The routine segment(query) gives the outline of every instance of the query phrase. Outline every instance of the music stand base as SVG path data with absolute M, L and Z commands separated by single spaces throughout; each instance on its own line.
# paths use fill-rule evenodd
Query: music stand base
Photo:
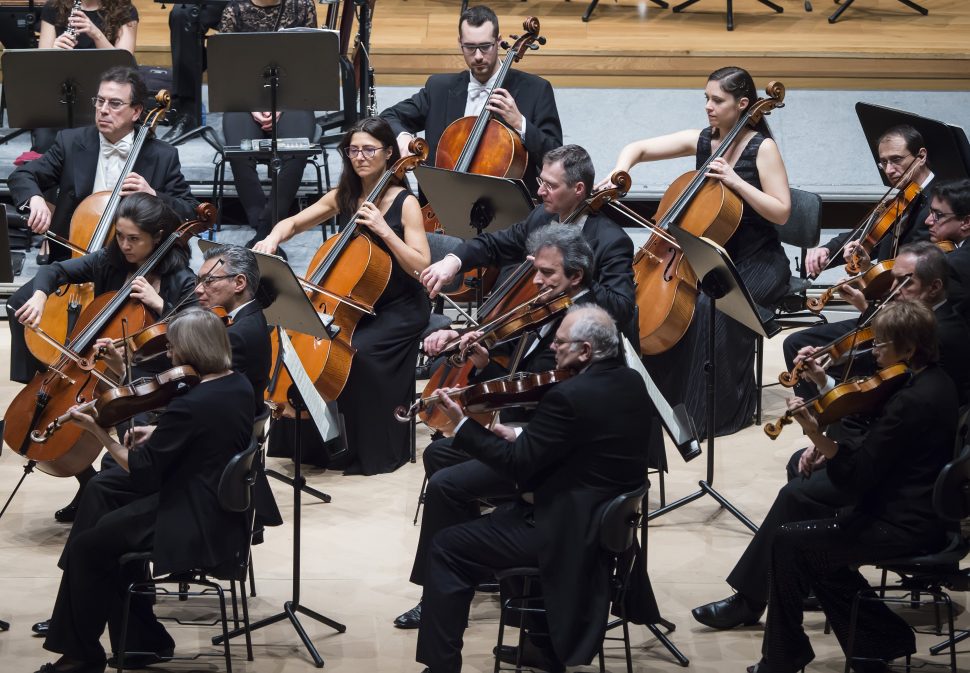
M 853 4 L 855 0 L 843 0 L 837 10 L 828 18 L 828 22 L 832 24 L 836 22 L 845 10 Z M 897 0 L 901 3 L 925 16 L 928 15 L 928 10 L 924 7 L 911 0 Z
M 249 629 L 250 633 L 256 630 L 279 622 L 288 619 L 300 638 L 314 662 L 316 667 L 321 669 L 324 665 L 324 661 L 298 618 L 297 613 L 300 613 L 333 629 L 339 633 L 345 633 L 346 626 L 293 601 L 286 601 L 283 606 L 283 611 L 272 616 L 258 621 L 250 625 Z M 247 632 L 245 628 L 240 628 L 229 632 L 227 637 L 231 639 Z M 211 639 L 213 645 L 220 645 L 223 641 L 223 636 L 219 635 Z
M 23 473 L 15 487 L 11 493 L 0 511 L 0 518 L 2 518 L 14 497 L 16 495 L 25 479 L 28 474 L 32 473 L 37 461 L 33 460 L 28 460 L 23 469 Z M 2 431 L 2 421 L 0 421 L 0 431 Z
M 660 629 L 657 624 L 647 624 L 646 627 L 670 653 L 683 668 L 689 666 L 689 660 L 672 642 Z M 672 624 L 664 619 L 657 623 L 666 628 L 668 633 L 673 631 L 676 627 Z
M 658 509 L 654 510 L 647 515 L 647 520 L 652 520 L 701 498 L 706 495 L 711 496 L 725 509 L 754 533 L 758 532 L 758 527 L 736 507 L 704 480 L 698 482 L 700 490 Z
M 325 503 L 330 503 L 332 499 L 330 495 L 308 486 L 305 479 L 301 477 L 300 491 L 314 497 Z M 294 478 L 285 475 L 275 470 L 265 470 L 265 474 L 289 485 L 294 487 L 295 483 Z
M 726 11 L 726 23 L 728 31 L 733 31 L 734 27 L 734 23 L 733 0 L 727 0 Z M 680 4 L 673 6 L 672 11 L 679 13 L 700 0 L 687 0 Z M 783 13 L 783 8 L 770 0 L 757 0 L 762 4 L 772 9 L 777 13 Z

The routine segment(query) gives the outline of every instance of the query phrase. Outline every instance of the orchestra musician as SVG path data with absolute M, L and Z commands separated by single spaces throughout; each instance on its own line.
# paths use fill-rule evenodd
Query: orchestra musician
M 928 212 L 925 222 L 929 230 L 930 239 L 935 243 L 950 241 L 956 245 L 956 249 L 946 255 L 949 272 L 947 284 L 947 299 L 957 313 L 970 323 L 970 247 L 964 243 L 970 236 L 970 179 L 934 183 L 930 193 L 930 200 Z
M 441 530 L 432 540 L 425 590 L 425 606 L 417 642 L 417 661 L 426 664 L 428 673 L 456 673 L 461 670 L 461 642 L 475 586 L 499 568 L 538 566 L 549 628 L 536 627 L 535 632 L 549 633 L 548 637 L 530 634 L 527 666 L 560 672 L 565 665 L 586 664 L 599 649 L 610 600 L 606 562 L 599 546 L 598 527 L 603 508 L 612 498 L 643 486 L 647 461 L 643 438 L 649 430 L 651 405 L 642 379 L 618 357 L 619 336 L 611 315 L 599 306 L 585 305 L 572 307 L 551 341 L 557 368 L 571 370 L 575 376 L 552 387 L 542 398 L 530 423 L 518 437 L 511 428 L 498 423 L 490 431 L 464 415 L 462 408 L 442 393 L 440 402 L 457 426 L 455 445 L 534 496 L 499 505 L 491 514 Z
M 445 437 L 431 442 L 424 450 L 422 457 L 427 479 L 421 525 L 410 581 L 424 587 L 427 575 L 427 553 L 434 535 L 447 526 L 477 518 L 479 499 L 493 500 L 514 495 L 516 486 L 510 479 L 455 446 L 453 438 Z M 565 291 L 578 306 L 593 302 L 589 281 L 594 275 L 592 250 L 580 231 L 571 225 L 555 223 L 536 229 L 527 239 L 527 248 L 535 270 L 533 281 L 540 290 L 550 290 L 554 295 Z M 550 346 L 563 317 L 558 317 L 527 334 L 528 343 L 517 371 L 537 373 L 555 369 L 555 358 Z M 475 368 L 468 381 L 473 384 L 501 376 L 509 371 L 491 360 L 489 351 L 479 343 L 466 349 Z M 440 330 L 425 338 L 424 349 L 430 355 L 437 355 L 445 344 L 460 336 L 453 330 Z M 421 602 L 393 620 L 396 628 L 413 629 L 420 625 L 422 606 Z M 503 423 L 528 421 L 532 414 L 515 408 L 502 411 L 500 417 Z M 472 343 L 480 333 L 472 331 L 462 337 L 462 346 Z
M 402 184 L 396 183 L 385 191 L 379 204 L 364 200 L 386 171 L 400 159 L 393 132 L 387 122 L 373 116 L 357 122 L 345 135 L 338 146 L 344 164 L 339 185 L 314 204 L 294 216 L 280 221 L 266 238 L 254 245 L 256 251 L 270 253 L 298 233 L 336 216 L 342 220 L 342 227 L 352 216 L 392 258 L 392 270 L 389 283 L 374 308 L 376 315 L 362 317 L 353 335 L 352 345 L 356 350 L 348 382 L 337 400 L 345 421 L 348 446 L 355 458 L 344 474 L 376 474 L 394 471 L 409 459 L 408 425 L 398 423 L 393 416 L 394 409 L 412 396 L 414 370 L 419 338 L 429 319 L 431 302 L 415 276 L 430 262 L 430 252 L 418 202 Z
M 449 124 L 465 116 L 478 116 L 488 99 L 488 109 L 513 130 L 517 131 L 530 158 L 523 180 L 528 188 L 535 194 L 535 180 L 542 168 L 541 160 L 547 152 L 563 144 L 562 130 L 553 90 L 549 82 L 537 76 L 514 69 L 509 71 L 502 88 L 492 90 L 500 70 L 499 49 L 500 35 L 498 18 L 488 6 L 478 5 L 467 9 L 460 15 L 458 44 L 469 70 L 461 73 L 431 75 L 423 88 L 411 97 L 380 113 L 393 127 L 401 154 L 407 156 L 409 142 L 414 135 L 423 130 L 429 146 L 429 157 L 434 158 L 439 140 Z
M 120 289 L 155 250 L 180 224 L 179 217 L 159 198 L 143 192 L 136 192 L 121 199 L 114 222 L 115 236 L 107 247 L 87 255 L 41 267 L 36 277 L 16 292 L 6 306 L 13 319 L 8 321 L 11 332 L 11 379 L 25 384 L 46 367 L 30 355 L 24 340 L 24 325 L 39 326 L 49 294 L 65 283 L 93 283 L 95 296 Z M 170 312 L 187 297 L 191 302 L 195 276 L 189 268 L 189 250 L 176 244 L 149 277 L 138 277 L 133 280 L 131 296 L 160 317 Z M 77 495 L 72 503 L 55 513 L 55 519 L 62 522 L 73 521 L 78 502 Z M 141 366 L 141 371 L 159 372 L 168 367 L 165 358 L 157 358 Z M 93 467 L 77 475 L 82 488 L 95 473 Z
M 106 506 L 87 490 L 78 514 L 78 522 L 61 556 L 62 577 L 44 648 L 62 655 L 57 662 L 40 667 L 42 673 L 80 673 L 104 669 L 106 657 L 99 639 L 107 623 L 113 649 L 117 652 L 124 593 L 130 582 L 137 578 L 131 567 L 118 565 L 121 557 L 129 552 L 150 551 L 155 572 L 165 574 L 218 565 L 232 560 L 248 531 L 244 514 L 224 511 L 216 498 L 220 478 L 230 458 L 247 447 L 252 434 L 252 389 L 244 375 L 232 372 L 229 340 L 223 324 L 212 312 L 190 309 L 173 318 L 167 331 L 173 364 L 194 366 L 202 381 L 170 402 L 153 432 L 143 434 L 141 442 L 131 447 L 118 443 L 86 413 L 74 410 L 73 420 L 102 441 L 133 484 L 126 497 Z M 171 656 L 174 642 L 154 616 L 149 600 L 132 600 L 127 643 L 131 649 Z M 144 665 L 126 661 L 132 668 Z
M 757 623 L 768 602 L 768 573 L 770 568 L 771 542 L 780 526 L 792 522 L 832 517 L 839 508 L 854 503 L 854 495 L 837 487 L 829 477 L 824 461 L 813 447 L 794 452 L 786 467 L 788 481 L 781 489 L 758 530 L 727 579 L 728 584 L 738 592 L 727 598 L 695 608 L 691 613 L 698 622 L 714 629 L 726 629 Z M 960 403 L 965 403 L 970 392 L 970 330 L 946 299 L 947 267 L 944 253 L 932 243 L 921 241 L 901 247 L 892 271 L 898 285 L 905 278 L 910 279 L 900 287 L 897 300 L 920 303 L 935 314 L 935 339 L 939 352 L 939 369 L 950 377 Z M 839 442 L 844 452 L 849 452 L 862 443 L 871 429 L 872 419 L 867 416 L 853 416 L 829 427 L 827 435 Z M 830 391 L 836 384 L 830 373 L 822 369 L 812 357 L 818 349 L 807 345 L 798 355 L 797 361 L 809 365 L 804 374 L 809 380 L 804 389 L 809 396 Z M 878 368 L 872 358 L 862 355 L 856 359 L 852 375 L 872 375 Z
M 278 174 L 277 192 L 267 197 L 258 177 L 255 158 L 234 158 L 229 160 L 237 193 L 249 224 L 256 232 L 246 247 L 265 238 L 276 223 L 272 221 L 272 203 L 275 198 L 280 217 L 287 215 L 301 183 L 308 157 L 304 156 L 283 157 Z M 317 28 L 317 18 L 314 0 L 295 0 L 291 2 L 280 2 L 276 0 L 231 0 L 225 8 L 219 27 L 219 33 L 268 32 L 297 27 Z M 243 139 L 269 138 L 271 134 L 271 112 L 256 111 L 252 112 L 224 112 L 223 117 L 223 130 L 227 145 L 239 145 Z M 277 113 L 277 136 L 283 138 L 313 138 L 316 123 L 312 110 L 282 110 Z
M 803 601 L 812 588 L 843 649 L 848 641 L 848 629 L 854 594 L 873 590 L 856 567 L 877 560 L 939 551 L 945 543 L 946 524 L 935 512 L 932 501 L 934 484 L 943 466 L 952 459 L 958 412 L 956 391 L 951 380 L 938 365 L 933 312 L 923 304 L 906 300 L 892 303 L 874 319 L 875 355 L 880 369 L 904 362 L 909 369 L 909 381 L 883 405 L 873 426 L 860 446 L 852 452 L 824 434 L 815 417 L 804 407 L 794 415 L 822 460 L 833 486 L 851 496 L 855 507 L 839 516 L 785 524 L 776 531 L 771 546 L 769 605 L 760 663 L 747 669 L 759 673 L 795 673 L 811 661 L 815 656 L 802 625 Z M 881 601 L 860 602 L 852 655 L 873 660 L 868 665 L 876 669 L 878 660 L 887 662 L 916 652 L 913 628 Z M 789 408 L 796 408 L 800 399 L 791 399 Z
M 720 182 L 740 196 L 744 203 L 740 226 L 725 246 L 754 301 L 763 306 L 771 306 L 785 293 L 790 275 L 789 262 L 782 249 L 775 225 L 785 224 L 791 213 L 791 200 L 785 164 L 763 118 L 755 128 L 745 128 L 725 156 L 711 162 L 707 177 Z M 704 164 L 757 98 L 754 81 L 746 71 L 737 67 L 724 67 L 710 74 L 705 90 L 708 126 L 702 130 L 686 130 L 629 144 L 620 153 L 614 170 L 628 171 L 638 163 L 695 155 L 698 168 Z M 757 393 L 753 374 L 755 337 L 751 331 L 719 312 L 714 325 L 719 372 L 716 381 L 716 435 L 730 434 L 752 423 Z M 706 434 L 706 396 L 703 392 L 704 373 L 708 344 L 708 298 L 703 294 L 698 297 L 695 318 L 684 337 L 666 354 L 647 359 L 649 367 L 657 371 L 658 383 L 668 399 L 685 402 L 700 436 Z
M 158 196 L 184 220 L 192 217 L 197 204 L 182 174 L 177 149 L 153 138 L 146 140 L 131 173 L 126 176 L 119 175 L 131 151 L 136 124 L 143 111 L 147 89 L 137 69 L 119 66 L 110 69 L 102 75 L 97 96 L 92 100 L 96 111 L 95 126 L 61 130 L 50 149 L 41 157 L 14 170 L 8 180 L 12 201 L 19 209 L 29 208 L 28 226 L 35 233 L 42 234 L 49 230 L 68 239 L 71 218 L 79 203 L 94 192 L 111 191 L 122 177 L 122 195 L 144 192 Z M 42 194 L 55 186 L 58 191 L 53 215 Z M 68 259 L 70 251 L 55 245 L 50 252 L 50 261 Z

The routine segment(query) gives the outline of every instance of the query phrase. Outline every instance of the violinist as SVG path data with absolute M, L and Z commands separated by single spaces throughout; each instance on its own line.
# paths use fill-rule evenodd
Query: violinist
M 153 138 L 145 143 L 131 173 L 126 176 L 120 174 L 130 153 L 136 125 L 143 111 L 147 93 L 145 83 L 135 68 L 117 66 L 102 74 L 97 96 L 92 101 L 95 107 L 95 126 L 63 130 L 59 132 L 52 146 L 43 156 L 16 169 L 9 175 L 9 186 L 13 203 L 21 209 L 29 209 L 28 225 L 34 233 L 42 234 L 49 230 L 68 239 L 71 218 L 79 203 L 94 192 L 111 190 L 122 179 L 122 196 L 142 192 L 160 197 L 182 220 L 192 217 L 197 204 L 182 174 L 177 149 Z M 50 261 L 67 259 L 70 255 L 69 249 L 58 246 L 51 249 Z M 43 195 L 45 191 L 57 187 L 57 196 L 53 215 Z
M 61 284 L 93 282 L 95 296 L 118 290 L 130 280 L 132 275 L 153 253 L 158 245 L 177 229 L 180 223 L 178 216 L 158 197 L 139 192 L 123 198 L 119 206 L 114 224 L 115 236 L 106 248 L 90 254 L 42 267 L 35 278 L 17 292 L 8 304 L 8 310 L 15 319 L 8 321 L 11 331 L 11 379 L 25 383 L 45 367 L 28 353 L 24 339 L 24 326 L 39 325 L 48 296 Z M 142 303 L 159 317 L 171 312 L 180 301 L 191 297 L 196 277 L 188 267 L 189 250 L 176 245 L 148 277 L 139 276 L 131 280 L 133 299 Z M 77 496 L 71 504 L 55 513 L 55 519 L 64 522 L 72 521 L 77 508 Z M 142 371 L 158 372 L 168 368 L 164 357 L 143 364 Z M 77 475 L 82 487 L 94 474 L 94 468 Z M 20 294 L 21 302 L 13 301 Z
M 913 170 L 911 181 L 920 185 L 922 191 L 910 205 L 899 233 L 899 245 L 929 238 L 929 233 L 923 225 L 929 213 L 930 202 L 927 195 L 933 183 L 934 175 L 930 169 L 928 151 L 922 135 L 911 125 L 898 125 L 886 130 L 879 138 L 877 148 L 879 160 L 878 165 L 890 183 L 904 189 L 906 184 L 898 184 L 909 170 Z M 840 260 L 838 253 L 843 250 L 845 259 L 859 247 L 856 241 L 849 242 L 851 231 L 835 237 L 823 246 L 809 250 L 806 256 L 806 270 L 810 276 L 816 277 L 824 270 Z M 880 260 L 893 258 L 894 234 L 891 230 L 873 253 L 873 258 Z
M 693 609 L 692 614 L 697 621 L 714 629 L 728 629 L 757 622 L 768 601 L 768 576 L 772 540 L 776 530 L 784 524 L 796 521 L 831 517 L 839 507 L 850 504 L 844 492 L 834 487 L 814 449 L 795 451 L 786 467 L 788 483 L 782 487 L 758 531 L 727 578 L 727 583 L 738 592 L 731 597 Z M 947 374 L 953 382 L 961 405 L 967 400 L 970 389 L 970 331 L 946 299 L 947 265 L 941 250 L 929 242 L 923 241 L 902 247 L 892 271 L 897 283 L 908 278 L 897 294 L 897 300 L 919 303 L 935 314 L 935 341 L 939 350 L 939 369 Z M 803 390 L 806 398 L 831 390 L 836 384 L 831 371 L 824 371 L 812 357 L 817 349 L 808 346 L 798 354 L 797 361 L 807 364 L 804 372 L 808 382 L 795 391 Z M 867 416 L 855 415 L 829 427 L 827 433 L 847 450 L 860 444 L 871 430 L 872 419 Z M 851 374 L 866 376 L 877 371 L 874 352 L 856 357 Z M 867 342 L 861 350 L 868 351 L 872 344 Z
M 925 223 L 929 229 L 930 239 L 935 243 L 950 240 L 957 248 L 946 255 L 946 261 L 949 267 L 949 275 L 947 289 L 948 302 L 952 304 L 957 313 L 970 323 L 970 246 L 966 245 L 966 241 L 970 236 L 970 179 L 936 183 L 930 191 L 931 198 Z
M 589 196 L 595 175 L 591 158 L 585 149 L 577 145 L 567 145 L 547 152 L 543 158 L 538 193 L 542 203 L 526 219 L 502 231 L 484 233 L 461 245 L 452 253 L 424 270 L 419 277 L 433 297 L 459 273 L 481 266 L 500 266 L 523 262 L 526 256 L 526 240 L 533 231 L 551 222 L 563 222 L 583 205 L 584 200 Z M 592 249 L 594 274 L 589 285 L 593 300 L 611 314 L 625 334 L 632 328 L 635 301 L 632 269 L 633 247 L 631 240 L 615 222 L 600 214 L 581 214 L 569 224 L 580 230 Z
M 814 464 L 823 463 L 831 483 L 853 501 L 855 507 L 839 516 L 787 524 L 776 530 L 771 547 L 769 603 L 761 661 L 747 670 L 759 673 L 795 673 L 815 658 L 802 624 L 804 600 L 812 588 L 841 645 L 846 645 L 853 595 L 873 591 L 856 566 L 875 560 L 939 552 L 946 541 L 946 523 L 937 516 L 932 503 L 933 486 L 942 467 L 952 458 L 958 415 L 957 395 L 953 383 L 938 365 L 933 312 L 922 304 L 904 300 L 892 303 L 874 319 L 875 355 L 880 369 L 904 362 L 910 370 L 910 380 L 883 405 L 873 426 L 857 450 L 849 450 L 827 436 L 806 407 L 794 413 L 817 454 Z M 912 628 L 882 602 L 860 602 L 852 655 L 887 662 L 917 651 Z M 789 408 L 798 407 L 799 398 L 789 401 Z
M 128 552 L 150 551 L 155 572 L 166 574 L 230 562 L 248 533 L 244 514 L 225 512 L 216 499 L 220 477 L 230 458 L 247 447 L 252 433 L 252 390 L 244 375 L 230 371 L 230 343 L 223 323 L 209 311 L 191 310 L 177 315 L 169 325 L 168 336 L 173 363 L 193 366 L 202 378 L 200 383 L 169 403 L 155 430 L 131 448 L 115 442 L 88 414 L 74 410 L 73 420 L 102 441 L 133 484 L 126 497 L 108 505 L 86 493 L 59 565 L 64 570 L 44 648 L 64 655 L 39 670 L 44 673 L 79 673 L 104 669 L 106 654 L 99 641 L 107 623 L 113 649 L 117 650 L 124 592 L 131 581 L 138 578 L 129 566 L 121 567 L 118 560 Z M 131 650 L 172 655 L 174 641 L 154 616 L 149 600 L 132 600 L 127 644 Z M 132 669 L 156 661 L 130 662 Z
M 396 406 L 411 398 L 419 337 L 430 319 L 430 301 L 415 277 L 431 259 L 418 201 L 398 181 L 385 192 L 380 203 L 371 203 L 364 200 L 388 169 L 400 159 L 393 132 L 387 122 L 375 116 L 358 121 L 345 135 L 338 146 L 343 162 L 343 171 L 337 188 L 297 215 L 280 221 L 266 238 L 253 246 L 255 251 L 271 253 L 297 233 L 337 216 L 345 223 L 353 216 L 392 257 L 392 270 L 389 283 L 374 308 L 376 315 L 363 317 L 353 334 L 352 345 L 356 350 L 349 380 L 337 401 L 345 420 L 348 446 L 355 459 L 345 470 L 346 474 L 376 474 L 394 471 L 409 459 L 408 427 L 394 420 L 393 413 Z
M 535 180 L 542 167 L 539 162 L 546 152 L 562 145 L 562 131 L 553 90 L 549 82 L 537 76 L 513 69 L 509 71 L 502 88 L 493 89 L 500 70 L 500 35 L 498 18 L 488 6 L 478 5 L 466 9 L 459 18 L 458 46 L 469 69 L 462 73 L 432 75 L 420 91 L 381 113 L 394 130 L 401 153 L 406 157 L 408 144 L 414 135 L 423 130 L 429 145 L 429 157 L 435 157 L 439 140 L 449 124 L 463 117 L 479 115 L 488 100 L 488 109 L 510 128 L 518 133 L 531 159 L 524 176 L 525 185 L 535 193 Z
M 494 499 L 515 494 L 515 484 L 508 479 L 454 446 L 453 438 L 445 437 L 432 442 L 425 448 L 422 458 L 428 481 L 426 488 L 419 539 L 410 578 L 411 583 L 424 586 L 426 577 L 427 551 L 435 533 L 454 522 L 455 512 L 471 512 L 480 498 Z M 592 250 L 578 229 L 565 224 L 549 224 L 534 231 L 528 238 L 527 247 L 535 269 L 534 282 L 540 289 L 551 289 L 554 294 L 566 292 L 578 306 L 592 302 L 587 279 L 592 276 Z M 524 336 L 529 342 L 518 370 L 536 373 L 555 369 L 555 358 L 550 346 L 562 318 L 556 318 Z M 468 350 L 476 369 L 470 378 L 471 383 L 492 379 L 507 374 L 508 370 L 490 359 L 490 353 L 482 346 L 477 344 Z M 424 350 L 431 355 L 436 355 L 445 344 L 459 336 L 454 330 L 441 330 L 428 336 L 424 342 Z M 419 627 L 422 609 L 420 604 L 398 616 L 393 622 L 397 628 L 410 629 Z M 500 414 L 503 423 L 527 421 L 531 415 L 519 409 L 507 409 Z M 473 331 L 463 336 L 463 344 L 473 341 L 478 333 Z
M 647 462 L 642 438 L 649 430 L 651 404 L 642 379 L 618 357 L 619 337 L 613 318 L 602 308 L 590 304 L 572 307 L 551 341 L 557 368 L 575 371 L 575 376 L 551 388 L 541 399 L 531 422 L 518 437 L 511 428 L 498 423 L 491 431 L 465 416 L 461 408 L 444 394 L 440 401 L 457 426 L 455 445 L 532 496 L 531 502 L 520 498 L 497 507 L 491 514 L 451 525 L 434 536 L 429 553 L 424 609 L 417 641 L 417 660 L 427 665 L 427 673 L 458 673 L 461 669 L 461 642 L 475 585 L 489 578 L 496 569 L 527 566 L 539 567 L 548 624 L 538 624 L 526 640 L 523 665 L 548 671 L 563 671 L 563 665 L 587 664 L 600 647 L 609 604 L 608 569 L 599 544 L 599 522 L 603 505 L 615 496 L 643 487 Z
M 744 203 L 740 226 L 725 246 L 754 301 L 763 306 L 772 306 L 786 291 L 790 275 L 789 262 L 783 251 L 775 225 L 784 224 L 790 216 L 791 202 L 786 169 L 778 148 L 765 121 L 761 119 L 755 128 L 745 128 L 725 156 L 711 161 L 707 177 L 738 193 Z M 678 157 L 695 156 L 698 168 L 702 166 L 758 98 L 753 78 L 739 67 L 724 67 L 711 74 L 705 88 L 707 127 L 702 130 L 686 130 L 629 144 L 620 153 L 614 170 L 628 171 L 638 163 Z M 719 313 L 715 319 L 716 349 L 719 371 L 716 383 L 716 435 L 730 434 L 751 423 L 758 393 L 753 376 L 755 337 L 747 328 Z M 701 437 L 706 433 L 706 396 L 703 391 L 707 344 L 708 319 L 694 319 L 684 338 L 661 358 L 653 358 L 650 366 L 657 371 L 658 383 L 669 400 L 684 400 Z M 702 294 L 698 299 L 695 315 L 706 316 L 708 299 Z

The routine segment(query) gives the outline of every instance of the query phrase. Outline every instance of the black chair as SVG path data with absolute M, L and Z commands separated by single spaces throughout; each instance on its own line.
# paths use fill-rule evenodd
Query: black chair
M 797 276 L 792 276 L 785 294 L 774 309 L 774 322 L 784 329 L 806 327 L 826 322 L 825 318 L 805 309 L 806 294 L 812 283 L 805 268 L 805 261 L 808 249 L 816 247 L 820 242 L 822 198 L 817 194 L 793 188 L 791 192 L 792 205 L 789 220 L 777 228 L 782 243 L 800 248 L 800 256 L 796 260 Z M 755 371 L 758 394 L 756 406 L 756 424 L 762 423 L 762 404 L 761 393 L 764 388 L 778 384 L 763 385 L 763 360 L 764 340 L 759 335 L 756 339 L 756 358 Z
M 620 639 L 605 636 L 607 630 L 617 627 L 622 627 L 628 673 L 632 673 L 632 659 L 630 645 L 628 623 L 623 616 L 623 602 L 633 565 L 633 557 L 627 553 L 633 545 L 641 517 L 642 503 L 647 491 L 646 482 L 640 489 L 617 496 L 606 505 L 601 518 L 599 540 L 602 548 L 611 558 L 610 582 L 611 602 L 619 608 L 621 617 L 607 625 L 604 635 L 604 640 Z M 515 579 L 522 581 L 522 591 L 506 598 L 501 608 L 496 648 L 496 654 L 502 649 L 505 628 L 508 622 L 509 613 L 517 614 L 522 619 L 528 614 L 545 613 L 542 596 L 534 591 L 539 582 L 539 567 L 516 567 L 496 571 L 496 576 L 499 581 Z M 515 671 L 522 671 L 521 656 L 525 629 L 520 627 L 516 655 Z M 600 672 L 606 672 L 602 644 L 599 654 Z M 502 671 L 500 659 L 496 655 L 494 673 Z M 532 631 L 532 635 L 547 635 Z
M 970 538 L 963 536 L 957 529 L 949 534 L 946 547 L 933 554 L 891 559 L 872 563 L 877 567 L 900 576 L 898 584 L 883 587 L 879 594 L 870 595 L 861 591 L 856 594 L 853 601 L 846 655 L 845 673 L 849 672 L 852 662 L 866 661 L 866 659 L 852 656 L 859 604 L 864 601 L 877 601 L 914 606 L 932 604 L 936 612 L 937 622 L 936 635 L 941 633 L 939 607 L 945 604 L 947 611 L 947 641 L 931 650 L 934 655 L 950 650 L 950 671 L 957 673 L 956 644 L 965 637 L 954 629 L 954 608 L 946 589 L 966 591 L 966 571 L 960 571 L 959 564 L 970 552 Z M 933 493 L 933 507 L 942 520 L 956 522 L 970 517 L 970 447 L 965 447 L 959 456 L 945 466 L 936 481 Z M 886 590 L 899 593 L 891 597 L 884 596 Z M 922 593 L 929 595 L 933 600 L 921 600 Z M 907 657 L 907 671 L 910 667 L 910 658 Z
M 236 599 L 235 582 L 240 583 L 242 602 L 242 620 L 244 628 L 248 661 L 253 661 L 252 645 L 249 629 L 248 601 L 245 584 L 248 571 L 254 512 L 252 505 L 252 490 L 256 474 L 254 464 L 260 446 L 254 439 L 246 449 L 232 457 L 222 473 L 218 487 L 218 501 L 225 511 L 244 513 L 247 533 L 244 544 L 237 550 L 233 559 L 217 568 L 208 568 L 132 583 L 127 592 L 123 609 L 122 628 L 117 656 L 117 671 L 125 669 L 125 657 L 150 656 L 156 653 L 126 651 L 126 646 L 130 605 L 133 596 L 149 596 L 156 600 L 164 596 L 176 596 L 181 600 L 191 597 L 218 596 L 221 616 L 219 622 L 203 621 L 185 621 L 174 617 L 178 624 L 205 625 L 221 624 L 223 651 L 218 654 L 199 653 L 193 656 L 165 658 L 166 661 L 193 660 L 203 656 L 220 656 L 224 658 L 228 673 L 232 672 L 225 593 L 223 586 L 209 578 L 233 582 L 230 586 L 233 603 Z M 144 564 L 151 561 L 152 552 L 137 552 L 122 556 L 121 564 L 135 563 Z M 175 585 L 175 590 L 170 590 L 167 585 Z M 200 588 L 190 590 L 193 585 Z

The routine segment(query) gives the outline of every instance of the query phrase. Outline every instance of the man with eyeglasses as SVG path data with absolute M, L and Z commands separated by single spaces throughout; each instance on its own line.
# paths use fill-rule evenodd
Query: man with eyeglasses
M 949 271 L 947 286 L 947 300 L 964 319 L 970 324 L 970 245 L 965 243 L 970 236 L 970 179 L 962 179 L 935 184 L 930 193 L 929 213 L 926 220 L 932 242 L 951 241 L 957 248 L 945 256 Z
M 469 8 L 461 14 L 459 22 L 459 47 L 469 70 L 460 73 L 432 75 L 420 91 L 381 113 L 396 132 L 402 157 L 409 155 L 408 144 L 417 132 L 424 131 L 429 145 L 429 157 L 434 158 L 440 138 L 449 124 L 465 116 L 477 116 L 485 106 L 502 122 L 518 133 L 529 155 L 529 164 L 523 177 L 527 187 L 535 194 L 535 180 L 541 167 L 540 160 L 546 152 L 563 144 L 562 131 L 553 90 L 549 82 L 537 76 L 514 69 L 509 70 L 501 88 L 493 89 L 500 69 L 499 22 L 494 12 L 483 4 Z
M 95 110 L 95 126 L 61 130 L 50 149 L 40 158 L 12 171 L 8 181 L 13 202 L 22 209 L 29 209 L 28 225 L 34 233 L 42 234 L 49 230 L 68 239 L 70 222 L 77 205 L 92 193 L 112 190 L 119 179 L 132 147 L 136 125 L 144 109 L 147 89 L 137 69 L 119 66 L 110 69 L 102 75 L 97 96 L 92 99 Z M 132 172 L 124 177 L 121 191 L 122 197 L 139 191 L 157 195 L 183 219 L 192 217 L 197 204 L 182 174 L 177 149 L 150 138 L 142 147 Z M 49 261 L 68 259 L 71 251 L 59 245 L 52 245 Z M 43 193 L 53 188 L 58 189 L 53 215 Z

